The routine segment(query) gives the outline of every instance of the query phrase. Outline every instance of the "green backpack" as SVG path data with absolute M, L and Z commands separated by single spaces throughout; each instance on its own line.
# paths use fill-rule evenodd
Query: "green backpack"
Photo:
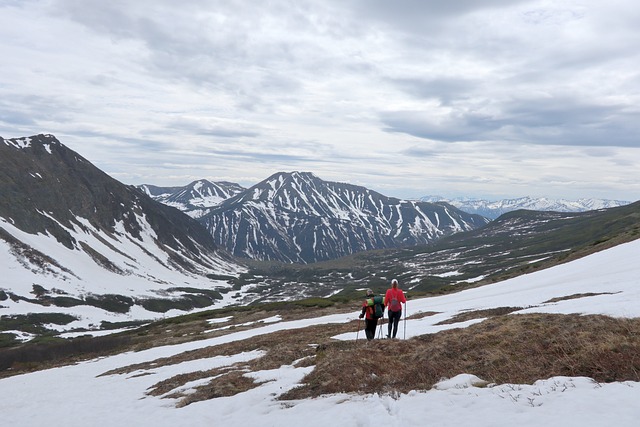
M 382 296 L 373 296 L 375 297 L 369 299 L 368 301 L 368 305 L 373 307 L 372 314 L 374 318 L 379 318 L 383 317 L 384 313 L 384 300 Z

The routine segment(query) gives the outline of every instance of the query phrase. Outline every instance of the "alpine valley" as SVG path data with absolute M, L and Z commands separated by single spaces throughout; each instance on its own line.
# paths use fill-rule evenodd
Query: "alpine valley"
M 576 213 L 514 211 L 493 220 L 463 211 L 448 203 L 400 200 L 354 185 L 325 181 L 308 172 L 277 173 L 250 188 L 227 182 L 196 181 L 185 187 L 127 186 L 110 177 L 49 134 L 0 140 L 0 256 L 3 274 L 0 280 L 1 336 L 26 340 L 38 335 L 70 336 L 139 325 L 157 318 L 213 308 L 241 307 L 262 302 L 300 301 L 306 299 L 306 304 L 320 303 L 312 298 L 346 302 L 359 297 L 364 286 L 381 291 L 394 276 L 412 296 L 460 290 L 543 268 L 640 237 L 640 205 L 636 203 L 613 208 Z

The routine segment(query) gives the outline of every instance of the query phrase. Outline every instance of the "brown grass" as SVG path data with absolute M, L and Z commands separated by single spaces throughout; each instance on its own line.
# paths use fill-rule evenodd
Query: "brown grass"
M 504 315 L 517 311 L 522 310 L 522 307 L 502 307 L 498 308 L 481 310 L 469 311 L 462 312 L 454 316 L 449 319 L 442 321 L 435 325 L 441 325 L 459 323 L 474 319 L 487 318 Z
M 250 389 L 259 385 L 253 379 L 246 376 L 240 371 L 232 371 L 211 381 L 206 385 L 197 387 L 195 393 L 182 396 L 175 407 L 183 407 L 195 402 L 213 399 L 220 397 L 232 396 Z
M 442 378 L 449 378 L 461 373 L 470 373 L 493 383 L 532 383 L 536 380 L 558 375 L 590 377 L 600 382 L 640 380 L 640 319 L 614 319 L 602 316 L 556 315 L 512 315 L 493 318 L 467 328 L 447 331 L 406 341 L 387 340 L 360 343 L 356 348 L 350 343 L 332 343 L 320 349 L 315 370 L 305 378 L 303 385 L 283 395 L 281 399 L 294 399 L 311 397 L 327 393 L 365 393 L 369 392 L 394 393 L 429 389 Z
M 419 312 L 415 314 L 407 316 L 407 319 L 420 319 L 425 317 L 429 317 L 440 313 L 438 312 L 426 311 L 428 312 Z
M 542 303 L 544 304 L 549 303 L 553 303 L 562 301 L 566 300 L 577 299 L 587 297 L 602 295 L 610 295 L 615 294 L 610 292 L 606 292 L 604 293 L 584 293 L 574 294 L 566 296 L 553 298 Z
M 427 390 L 443 378 L 449 378 L 461 373 L 469 373 L 493 383 L 528 383 L 558 375 L 591 377 L 600 382 L 632 380 L 640 382 L 640 319 L 616 319 L 603 316 L 558 315 L 548 314 L 505 315 L 517 309 L 507 307 L 495 310 L 468 312 L 464 316 L 495 316 L 468 328 L 449 330 L 408 340 L 336 341 L 329 338 L 340 333 L 356 330 L 358 323 L 319 325 L 302 329 L 286 330 L 241 341 L 189 351 L 175 356 L 123 368 L 108 373 L 127 373 L 196 359 L 237 354 L 244 351 L 263 350 L 266 356 L 229 367 L 179 375 L 156 384 L 147 393 L 177 399 L 177 407 L 217 397 L 237 394 L 259 385 L 244 373 L 278 368 L 284 365 L 316 366 L 300 386 L 282 395 L 283 400 L 305 398 L 332 393 L 378 393 L 395 395 L 413 390 Z M 192 380 L 211 378 L 206 384 L 195 388 L 195 392 L 183 395 L 178 392 L 171 393 Z

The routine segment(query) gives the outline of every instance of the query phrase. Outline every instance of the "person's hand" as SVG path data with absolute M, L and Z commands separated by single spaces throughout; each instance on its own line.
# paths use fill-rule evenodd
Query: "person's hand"
M 364 316 L 364 314 L 360 314 L 359 317 L 361 320 Z

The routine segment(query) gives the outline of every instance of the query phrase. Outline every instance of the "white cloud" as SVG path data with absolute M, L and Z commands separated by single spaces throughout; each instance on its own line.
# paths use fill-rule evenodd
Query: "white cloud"
M 631 200 L 640 199 L 640 186 L 626 184 L 640 165 L 640 82 L 637 20 L 640 6 L 630 0 L 553 2 L 549 0 L 435 1 L 327 1 L 297 2 L 285 0 L 264 3 L 193 1 L 182 4 L 170 1 L 45 0 L 3 3 L 0 7 L 0 52 L 5 59 L 0 77 L 0 135 L 6 138 L 48 132 L 123 182 L 179 186 L 198 178 L 225 179 L 250 185 L 280 170 L 310 170 L 325 179 L 352 182 L 395 196 L 465 194 L 544 195 L 571 198 L 595 196 Z M 580 182 L 579 187 L 537 182 L 551 164 L 559 182 Z M 443 155 L 425 166 L 424 150 Z M 590 148 L 604 148 L 595 167 Z M 513 167 L 519 156 L 527 168 Z M 557 163 L 556 153 L 571 154 Z

